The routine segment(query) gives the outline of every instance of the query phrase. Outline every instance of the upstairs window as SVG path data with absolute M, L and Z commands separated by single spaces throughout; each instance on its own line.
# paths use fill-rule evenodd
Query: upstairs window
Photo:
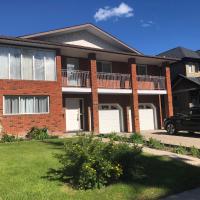
M 56 80 L 56 70 L 55 53 L 54 51 L 42 50 L 26 48 L 2 46 L 0 46 L 0 79 L 29 80 L 47 80 L 52 81 Z
M 112 73 L 112 63 L 111 62 L 101 61 L 97 61 L 97 72 Z
M 79 68 L 79 60 L 76 58 L 67 58 L 67 70 L 69 71 L 78 70 Z
M 188 68 L 188 72 L 191 73 L 198 73 L 199 72 L 199 68 L 197 64 L 191 63 L 190 63 L 185 66 Z
M 142 75 L 146 76 L 147 74 L 147 65 L 137 65 L 137 75 Z

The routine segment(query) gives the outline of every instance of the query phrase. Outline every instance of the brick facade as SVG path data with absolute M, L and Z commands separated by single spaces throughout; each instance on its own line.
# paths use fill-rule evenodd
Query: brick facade
M 25 135 L 29 129 L 35 126 L 38 127 L 47 127 L 51 133 L 57 133 L 55 134 L 63 133 L 64 128 L 65 130 L 64 116 L 62 108 L 62 100 L 61 77 L 61 56 L 56 56 L 57 70 L 57 81 L 36 81 L 14 80 L 0 80 L 0 123 L 3 128 L 3 131 L 10 134 L 18 135 Z M 3 95 L 45 95 L 49 96 L 50 100 L 50 110 L 49 114 L 37 114 L 15 115 L 3 115 Z
M 99 133 L 99 110 L 98 93 L 97 76 L 97 70 L 96 55 L 94 54 L 89 54 L 88 56 L 90 63 L 90 71 L 91 89 L 91 128 L 94 133 Z
M 128 60 L 131 76 L 131 85 L 132 91 L 131 100 L 131 106 L 132 122 L 132 130 L 137 133 L 139 133 L 140 132 L 139 119 L 138 101 L 138 91 L 137 93 L 138 87 L 137 77 L 136 66 L 135 59 L 129 59 L 129 62 Z
M 168 63 L 166 63 L 165 66 L 164 70 L 165 69 L 166 85 L 167 94 L 165 99 L 166 103 L 165 102 L 166 108 L 167 116 L 173 116 L 173 106 L 172 97 L 171 82 L 170 71 L 170 67 Z

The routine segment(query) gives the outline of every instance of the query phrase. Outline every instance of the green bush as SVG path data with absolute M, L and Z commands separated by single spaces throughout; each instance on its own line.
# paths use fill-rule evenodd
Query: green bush
M 124 139 L 124 137 L 117 134 L 118 133 L 112 132 L 114 133 L 107 134 L 107 138 L 108 138 L 114 141 L 120 141 Z
M 162 142 L 156 139 L 150 138 L 148 142 L 147 141 L 147 145 L 151 148 L 160 149 L 164 149 L 165 148 L 164 144 L 160 143 Z
M 50 138 L 50 136 L 49 136 L 47 128 L 40 128 L 35 127 L 31 128 L 31 130 L 27 133 L 26 137 L 29 139 L 31 139 L 42 140 Z
M 190 154 L 195 157 L 200 157 L 200 153 L 199 149 L 195 148 L 197 147 L 192 146 L 190 149 Z
M 75 187 L 81 189 L 85 189 L 100 188 L 120 179 L 124 174 L 131 173 L 133 174 L 135 170 L 133 170 L 137 163 L 136 160 L 136 155 L 140 155 L 141 149 L 136 147 L 130 147 L 126 144 L 116 144 L 112 141 L 108 143 L 104 143 L 101 139 L 96 139 L 91 136 L 83 136 L 75 140 L 70 140 L 66 142 L 65 147 L 65 153 L 58 156 L 59 160 L 63 167 L 61 168 L 62 178 L 66 181 L 70 183 Z
M 2 134 L 1 142 L 5 143 L 6 142 L 12 142 L 16 141 L 16 139 L 14 135 L 12 135 L 4 134 L 3 136 Z
M 130 138 L 129 136 L 129 140 L 132 144 L 133 143 L 143 144 L 144 143 L 144 139 L 142 135 L 140 134 L 132 133 L 134 134 L 131 134 Z
M 175 152 L 173 153 L 182 154 L 187 154 L 188 152 L 186 147 L 180 145 L 180 146 L 175 147 L 173 151 Z

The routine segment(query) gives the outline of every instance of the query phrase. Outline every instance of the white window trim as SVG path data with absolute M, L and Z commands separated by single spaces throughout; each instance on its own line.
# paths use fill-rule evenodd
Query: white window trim
M 23 97 L 33 97 L 34 101 L 33 106 L 34 104 L 34 111 L 35 109 L 35 98 L 38 97 L 47 97 L 47 100 L 48 112 L 34 113 L 12 113 L 14 114 L 10 113 L 5 113 L 5 97 L 8 96 L 12 96 L 12 95 L 4 95 L 3 98 L 3 115 L 7 116 L 22 115 L 38 115 L 49 114 L 50 112 L 50 101 L 49 96 L 44 96 L 40 95 L 36 96 L 26 95 L 17 96 L 19 100 L 18 102 L 19 104 L 19 112 L 20 110 L 20 98 Z M 16 95 L 13 95 L 13 97 L 14 96 Z

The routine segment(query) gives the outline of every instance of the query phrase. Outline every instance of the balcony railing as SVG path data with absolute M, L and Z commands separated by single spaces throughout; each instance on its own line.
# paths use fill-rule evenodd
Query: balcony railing
M 89 71 L 70 70 L 62 70 L 62 86 L 67 87 L 90 87 L 90 75 Z
M 165 90 L 165 77 L 157 76 L 147 76 L 139 75 L 137 76 L 138 84 L 138 89 L 141 90 Z
M 119 89 L 130 89 L 131 87 L 130 74 L 109 73 L 105 73 L 99 72 L 97 74 L 97 80 L 98 88 Z M 62 70 L 62 86 L 65 87 L 90 87 L 90 73 L 89 71 L 69 70 Z M 139 75 L 137 76 L 138 84 L 138 89 L 141 90 L 165 90 L 165 77 L 155 76 L 147 76 Z
M 126 74 L 110 73 L 106 73 L 98 72 L 97 74 L 97 78 L 98 86 L 99 88 L 103 88 L 118 89 L 127 89 L 131 88 L 130 85 L 130 74 Z

